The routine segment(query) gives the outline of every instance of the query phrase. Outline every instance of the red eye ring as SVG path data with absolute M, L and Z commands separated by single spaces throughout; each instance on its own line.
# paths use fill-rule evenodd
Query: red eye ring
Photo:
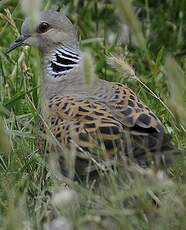
M 49 31 L 47 30 L 51 27 L 50 26 L 48 23 L 44 22 L 43 22 L 38 26 L 37 31 L 39 33 L 45 33 L 47 31 Z

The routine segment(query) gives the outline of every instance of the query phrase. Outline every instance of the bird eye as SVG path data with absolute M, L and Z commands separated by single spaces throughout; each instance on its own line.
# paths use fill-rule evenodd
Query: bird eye
M 44 22 L 43 22 L 38 26 L 37 31 L 39 33 L 45 33 L 50 27 L 50 25 L 48 23 Z

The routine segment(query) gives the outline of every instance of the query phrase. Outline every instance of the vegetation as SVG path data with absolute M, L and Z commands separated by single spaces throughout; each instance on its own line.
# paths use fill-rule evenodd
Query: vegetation
M 47 229 L 154 229 L 159 230 L 174 229 L 186 229 L 186 164 L 184 150 L 180 160 L 175 161 L 174 168 L 170 170 L 171 179 L 160 173 L 156 176 L 149 170 L 144 170 L 132 165 L 124 170 L 111 170 L 97 186 L 93 184 L 82 184 L 65 179 L 57 173 L 52 172 L 56 169 L 46 163 L 45 157 L 41 156 L 36 148 L 34 135 L 39 97 L 41 69 L 41 60 L 39 52 L 35 49 L 25 47 L 17 50 L 9 55 L 5 54 L 6 49 L 19 33 L 23 18 L 20 4 L 15 0 L 1 0 L 0 5 L 0 152 L 0 229 L 42 229 L 42 225 Z M 163 0 L 136 0 L 132 1 L 124 0 L 102 1 L 92 0 L 73 0 L 69 1 L 47 0 L 42 3 L 45 9 L 54 9 L 61 8 L 71 19 L 78 29 L 82 49 L 89 48 L 94 56 L 97 74 L 102 78 L 107 80 L 127 83 L 136 93 L 157 115 L 165 126 L 167 132 L 171 134 L 174 142 L 183 151 L 186 147 L 186 113 L 185 109 L 186 63 L 185 55 L 186 51 L 186 0 Z M 108 58 L 110 63 L 119 70 L 118 74 L 108 63 Z M 129 74 L 133 71 L 130 66 L 135 70 L 135 76 Z M 54 221 L 48 225 L 52 216 Z M 124 78 L 121 72 L 128 76 Z M 129 73 L 125 73 L 129 67 Z

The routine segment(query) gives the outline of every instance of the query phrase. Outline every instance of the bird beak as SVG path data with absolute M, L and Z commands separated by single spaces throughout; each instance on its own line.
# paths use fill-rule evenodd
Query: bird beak
M 23 44 L 24 46 L 24 41 L 30 36 L 22 35 L 20 36 L 16 39 L 14 43 L 11 44 L 9 48 L 8 48 L 6 53 L 8 54 L 9 53 L 18 47 L 22 46 Z

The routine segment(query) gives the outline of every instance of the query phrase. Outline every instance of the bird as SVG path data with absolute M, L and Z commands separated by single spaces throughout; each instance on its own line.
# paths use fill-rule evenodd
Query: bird
M 170 137 L 165 130 L 164 126 L 154 113 L 147 107 L 127 85 L 115 82 L 111 82 L 95 77 L 91 84 L 86 83 L 84 70 L 83 53 L 80 48 L 76 30 L 69 18 L 61 12 L 53 11 L 41 11 L 38 22 L 33 26 L 31 17 L 26 17 L 22 25 L 21 31 L 21 35 L 12 43 L 7 51 L 8 53 L 21 46 L 26 45 L 36 47 L 40 50 L 43 60 L 43 71 L 41 95 L 40 111 L 39 115 L 37 145 L 41 152 L 57 152 L 60 169 L 64 175 L 68 175 L 69 166 L 68 161 L 73 161 L 75 174 L 79 177 L 84 176 L 97 170 L 100 165 L 119 164 L 130 160 L 143 167 L 149 167 L 156 164 L 165 165 L 171 158 L 171 151 L 174 147 Z M 48 138 L 47 143 L 43 135 L 49 136 L 49 132 L 53 138 Z

